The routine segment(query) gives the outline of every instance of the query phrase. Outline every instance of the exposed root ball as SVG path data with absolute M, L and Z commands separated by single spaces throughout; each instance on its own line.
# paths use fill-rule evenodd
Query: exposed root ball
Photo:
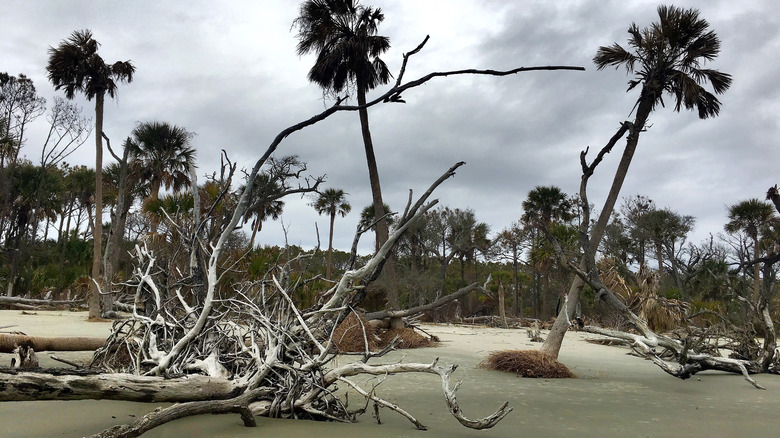
M 341 352 L 356 352 L 358 353 L 366 351 L 366 338 L 368 341 L 368 351 L 374 351 L 378 349 L 379 339 L 375 332 L 374 327 L 368 324 L 366 320 L 352 312 L 337 326 L 334 332 L 333 339 L 336 348 Z
M 536 350 L 505 350 L 491 353 L 480 365 L 480 367 L 493 370 L 512 372 L 524 377 L 539 378 L 576 378 L 576 376 L 564 365 L 559 362 L 554 358 L 546 354 Z
M 399 341 L 397 348 L 402 349 L 422 348 L 435 346 L 437 342 L 419 333 L 411 328 L 402 328 L 398 329 L 389 329 L 380 335 L 381 341 L 383 346 L 389 344 L 398 335 Z

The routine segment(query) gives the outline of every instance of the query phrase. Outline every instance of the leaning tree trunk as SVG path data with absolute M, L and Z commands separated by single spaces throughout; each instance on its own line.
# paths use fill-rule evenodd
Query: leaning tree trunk
M 387 241 L 389 233 L 389 229 L 385 215 L 384 204 L 382 198 L 380 182 L 376 160 L 369 125 L 367 109 L 362 107 L 359 111 L 361 127 L 369 174 L 369 178 L 371 189 L 374 208 L 375 220 L 377 220 L 376 229 L 376 249 L 380 247 Z M 396 284 L 386 284 L 387 296 L 387 301 L 390 308 L 395 309 L 400 308 L 400 304 Z M 392 280 L 395 276 L 394 261 L 392 255 L 386 262 L 383 271 L 383 276 Z M 365 91 L 359 82 L 357 86 L 357 98 L 359 106 L 364 106 L 366 103 Z
M 104 93 L 98 93 L 96 96 L 96 132 L 95 130 L 96 144 L 95 191 L 95 208 L 93 232 L 93 255 L 91 275 L 94 282 L 90 285 L 89 310 L 89 319 L 95 319 L 99 318 L 101 314 L 100 283 L 102 283 L 101 273 L 102 235 L 102 220 L 103 204 L 102 199 L 103 195 L 102 186 L 102 137 L 104 98 Z
M 581 260 L 580 269 L 584 269 L 586 256 L 593 257 L 604 234 L 626 176 L 638 143 L 639 136 L 651 111 L 651 103 L 642 101 L 639 106 L 634 124 L 623 123 L 618 131 L 610 140 L 605 149 L 610 150 L 619 139 L 630 129 L 626 146 L 620 161 L 609 193 L 597 222 L 590 234 L 590 243 L 589 248 L 582 248 L 586 253 Z M 568 322 L 573 315 L 581 296 L 584 285 L 584 281 L 580 277 L 575 276 L 567 296 L 568 304 L 562 308 L 549 334 L 541 348 L 542 352 L 557 358 L 566 332 L 568 328 Z M 588 175 L 583 175 L 583 183 L 587 182 Z M 581 193 L 584 188 L 581 183 Z

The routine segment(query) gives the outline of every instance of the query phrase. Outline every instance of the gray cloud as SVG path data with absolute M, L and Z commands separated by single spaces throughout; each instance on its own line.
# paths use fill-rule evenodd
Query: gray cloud
M 431 71 L 469 67 L 498 68 L 559 64 L 585 66 L 587 72 L 529 72 L 510 77 L 454 77 L 438 79 L 404 94 L 408 104 L 381 105 L 369 111 L 385 200 L 396 210 L 403 210 L 410 188 L 419 194 L 444 170 L 461 159 L 468 163 L 436 193 L 444 205 L 471 208 L 497 232 L 521 216 L 520 204 L 533 186 L 554 184 L 573 194 L 579 185 L 579 152 L 589 145 L 594 154 L 629 116 L 637 94 L 625 92 L 628 79 L 624 70 L 595 71 L 591 60 L 599 46 L 624 41 L 630 22 L 645 26 L 655 19 L 656 2 L 449 1 L 369 2 L 383 8 L 387 19 L 380 30 L 391 38 L 394 47 L 383 58 L 397 72 L 403 52 L 411 50 L 429 33 L 432 40 L 409 64 L 407 80 Z M 46 50 L 77 29 L 92 28 L 106 60 L 132 59 L 138 68 L 134 83 L 120 87 L 119 100 L 106 105 L 106 130 L 112 138 L 123 139 L 138 121 L 162 120 L 181 125 L 198 134 L 195 138 L 201 175 L 215 171 L 222 148 L 242 167 L 250 167 L 280 130 L 323 110 L 329 103 L 305 78 L 313 58 L 295 55 L 295 33 L 290 29 L 298 7 L 290 2 L 220 2 L 190 2 L 186 8 L 163 2 L 27 2 L 13 0 L 3 5 L 0 71 L 29 74 L 45 97 L 56 95 L 45 80 Z M 749 197 L 760 197 L 775 180 L 778 97 L 778 17 L 770 0 L 739 4 L 727 1 L 675 1 L 678 6 L 699 8 L 723 41 L 722 54 L 712 67 L 734 74 L 734 85 L 723 98 L 723 115 L 713 120 L 699 121 L 694 114 L 662 108 L 652 115 L 652 127 L 643 135 L 622 194 L 647 194 L 659 204 L 698 218 L 694 242 L 722 229 L 727 205 Z M 349 192 L 353 213 L 336 223 L 336 247 L 348 249 L 360 210 L 371 200 L 357 113 L 336 115 L 285 140 L 278 154 L 297 154 L 308 163 L 310 175 L 328 174 L 327 184 Z M 314 222 L 324 237 L 328 221 L 317 216 L 306 199 L 289 199 L 282 222 L 290 227 L 289 242 L 310 246 L 315 243 Z M 598 205 L 605 195 L 620 153 L 617 149 L 604 162 L 591 184 L 591 199 Z M 266 225 L 258 238 L 272 245 L 284 242 L 279 222 Z M 94 163 L 90 142 L 71 158 L 77 165 Z M 32 132 L 26 153 L 33 158 L 40 138 Z M 81 100 L 86 112 L 92 112 L 92 103 Z

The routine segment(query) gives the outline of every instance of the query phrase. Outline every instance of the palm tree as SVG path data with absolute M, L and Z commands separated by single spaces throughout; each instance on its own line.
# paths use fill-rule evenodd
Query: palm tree
M 284 195 L 284 190 L 278 180 L 272 178 L 269 173 L 261 173 L 256 176 L 255 181 L 252 187 L 249 204 L 244 216 L 244 223 L 252 219 L 252 233 L 249 245 L 249 248 L 253 248 L 257 232 L 262 229 L 262 224 L 266 219 L 271 218 L 275 220 L 281 217 L 285 203 L 279 199 Z M 238 193 L 243 193 L 245 186 L 239 189 Z
M 763 228 L 769 223 L 774 216 L 774 210 L 771 205 L 755 198 L 751 198 L 728 207 L 728 221 L 723 228 L 729 233 L 745 232 L 753 242 L 753 261 L 757 260 L 760 256 L 759 234 Z M 760 291 L 760 263 L 754 263 L 754 298 L 758 299 Z
M 145 122 L 139 124 L 133 131 L 129 142 L 130 154 L 134 167 L 139 170 L 139 175 L 149 183 L 150 191 L 149 196 L 145 202 L 154 202 L 158 199 L 160 188 L 171 189 L 176 192 L 189 185 L 190 181 L 189 173 L 195 162 L 195 149 L 190 146 L 190 140 L 194 134 L 181 127 L 163 122 Z M 152 232 L 156 232 L 156 222 L 152 223 Z
M 102 241 L 102 135 L 104 102 L 105 94 L 114 99 L 117 89 L 117 82 L 131 82 L 136 68 L 128 61 L 106 64 L 98 52 L 99 43 L 94 39 L 90 30 L 78 30 L 73 32 L 69 38 L 61 42 L 57 48 L 50 47 L 47 69 L 49 79 L 57 90 L 64 89 L 67 99 L 73 99 L 77 93 L 83 93 L 89 101 L 95 98 L 95 124 L 96 154 L 95 177 L 95 217 L 93 249 L 92 278 L 99 282 L 100 276 Z M 97 285 L 93 285 L 90 290 L 89 319 L 99 318 L 100 313 L 100 297 Z
M 628 50 L 616 43 L 611 46 L 601 46 L 593 60 L 599 70 L 612 66 L 616 68 L 624 66 L 628 74 L 635 75 L 629 83 L 628 92 L 641 85 L 640 94 L 635 104 L 635 117 L 628 131 L 627 143 L 615 174 L 612 185 L 597 222 L 591 233 L 590 245 L 583 259 L 583 263 L 594 256 L 613 211 L 638 143 L 640 133 L 644 130 L 649 116 L 659 103 L 663 106 L 663 94 L 669 94 L 675 102 L 674 110 L 679 112 L 683 108 L 696 109 L 701 119 L 717 116 L 720 110 L 720 102 L 713 93 L 706 90 L 703 85 L 709 82 L 715 94 L 723 94 L 732 83 L 731 75 L 704 67 L 704 64 L 714 60 L 720 52 L 720 41 L 715 32 L 709 29 L 709 23 L 700 17 L 698 10 L 661 5 L 657 9 L 659 21 L 641 29 L 633 22 L 629 28 Z M 542 349 L 545 353 L 557 357 L 566 329 L 566 318 L 558 318 Z M 571 315 L 579 300 L 584 283 L 576 276 L 569 293 L 568 311 Z
M 570 221 L 574 216 L 572 212 L 573 204 L 570 198 L 557 186 L 537 186 L 529 192 L 527 198 L 522 204 L 524 212 L 522 217 L 522 221 L 528 224 L 539 227 L 547 227 L 554 221 Z
M 701 119 L 718 116 L 721 102 L 702 85 L 710 82 L 715 94 L 722 94 L 729 88 L 732 80 L 730 75 L 702 66 L 716 58 L 720 51 L 720 41 L 715 32 L 709 29 L 709 23 L 700 17 L 697 9 L 684 9 L 662 5 L 658 7 L 659 21 L 641 30 L 634 22 L 628 29 L 629 36 L 628 45 L 633 52 L 616 43 L 609 47 L 601 46 L 593 60 L 599 70 L 612 66 L 618 68 L 623 65 L 628 73 L 635 76 L 629 83 L 628 92 L 641 85 L 640 95 L 635 104 L 636 114 L 628 135 L 627 144 L 615 175 L 612 186 L 597 225 L 593 230 L 591 252 L 595 252 L 612 211 L 637 146 L 640 133 L 644 130 L 650 114 L 659 104 L 664 105 L 663 96 L 668 93 L 675 101 L 674 110 L 679 112 L 683 108 L 697 111 Z
M 390 48 L 388 37 L 376 35 L 378 25 L 385 19 L 381 10 L 360 5 L 358 0 L 307 0 L 301 5 L 300 14 L 295 23 L 299 30 L 297 51 L 299 55 L 316 53 L 317 58 L 308 75 L 309 80 L 317 84 L 329 93 L 336 94 L 346 90 L 355 90 L 358 105 L 366 105 L 366 93 L 379 85 L 389 83 L 390 71 L 379 56 Z M 380 247 L 388 239 L 388 224 L 383 220 L 384 212 L 379 176 L 369 126 L 367 108 L 360 108 L 359 115 L 376 218 L 379 222 L 376 228 L 377 243 Z
M 359 223 L 362 228 L 369 228 L 375 230 L 378 223 L 375 223 L 376 219 L 375 210 L 376 212 L 375 206 L 373 203 L 364 207 L 362 211 Z M 385 218 L 387 225 L 391 227 L 394 223 L 393 215 Z M 383 202 L 383 210 L 386 214 L 392 211 L 389 205 Z
M 330 218 L 329 241 L 329 245 L 327 259 L 326 278 L 330 279 L 332 271 L 332 246 L 334 225 L 336 214 L 345 217 L 351 210 L 351 206 L 346 199 L 346 194 L 342 189 L 329 188 L 321 192 L 316 200 L 312 205 L 319 214 L 328 214 Z

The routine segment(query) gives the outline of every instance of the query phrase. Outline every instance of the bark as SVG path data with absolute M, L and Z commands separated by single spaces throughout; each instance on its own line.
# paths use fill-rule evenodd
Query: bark
M 388 239 L 389 231 L 382 197 L 380 181 L 376 159 L 372 140 L 369 125 L 367 108 L 365 108 L 366 102 L 365 90 L 361 83 L 357 83 L 357 97 L 358 103 L 361 107 L 359 114 L 362 134 L 368 167 L 369 179 L 372 195 L 376 225 L 376 248 L 381 247 Z M 400 305 L 397 288 L 393 280 L 395 276 L 394 260 L 391 256 L 386 262 L 384 268 L 385 276 L 391 280 L 385 283 L 385 287 L 387 294 L 387 304 L 392 309 L 399 309 Z
M 30 336 L 14 334 L 6 334 L 0 333 L 0 353 L 12 353 L 16 345 L 20 345 L 30 346 L 36 351 L 88 351 L 95 350 L 105 345 L 106 339 L 97 337 L 93 338 L 89 337 L 46 337 Z
M 152 376 L 137 376 L 126 374 L 58 374 L 51 372 L 19 372 L 0 370 L 0 401 L 21 401 L 107 399 L 140 402 L 182 402 L 226 399 L 234 397 L 244 390 L 232 380 L 196 375 L 175 378 L 167 378 Z
M 89 319 L 96 319 L 100 317 L 101 311 L 100 283 L 102 283 L 101 271 L 102 253 L 102 233 L 103 229 L 102 222 L 103 203 L 102 176 L 102 138 L 104 99 L 104 93 L 101 92 L 96 95 L 96 128 L 95 135 L 96 141 L 95 194 L 95 198 L 94 202 L 95 208 L 93 232 L 93 256 L 91 274 L 93 282 L 90 286 L 89 307 Z

